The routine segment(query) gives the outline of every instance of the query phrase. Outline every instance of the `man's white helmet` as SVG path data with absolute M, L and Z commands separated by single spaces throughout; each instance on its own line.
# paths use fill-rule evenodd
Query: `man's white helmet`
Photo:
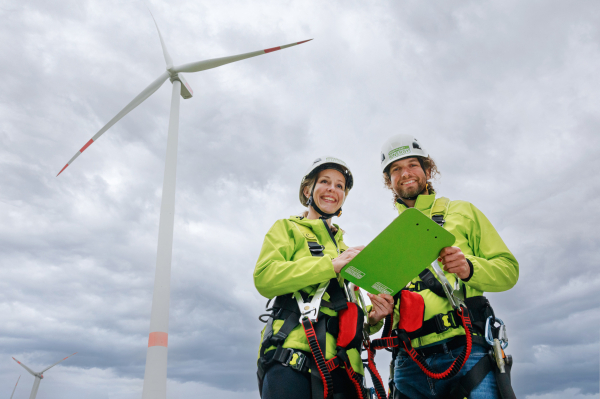
M 380 156 L 382 172 L 386 170 L 387 166 L 400 159 L 412 157 L 428 157 L 428 154 L 425 150 L 419 143 L 417 139 L 410 135 L 404 134 L 398 134 L 387 140 L 383 145 L 381 151 L 381 158 Z
M 299 198 L 302 205 L 307 206 L 307 199 L 303 192 L 303 183 L 309 178 L 320 171 L 326 169 L 334 169 L 339 171 L 345 176 L 346 182 L 345 186 L 347 192 L 353 187 L 353 177 L 351 172 L 345 162 L 340 159 L 330 156 L 322 156 L 315 159 L 304 175 L 301 182 L 299 194 Z

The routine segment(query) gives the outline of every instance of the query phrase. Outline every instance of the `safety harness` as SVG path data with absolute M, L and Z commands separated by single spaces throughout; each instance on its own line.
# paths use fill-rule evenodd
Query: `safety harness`
M 353 371 L 347 352 L 352 349 L 356 349 L 360 355 L 364 346 L 369 355 L 366 364 L 374 383 L 378 399 L 387 398 L 382 380 L 375 367 L 374 361 L 375 349 L 371 346 L 365 324 L 365 315 L 363 310 L 353 299 L 354 294 L 345 294 L 337 278 L 319 285 L 312 297 L 303 291 L 278 296 L 271 308 L 267 307 L 268 314 L 261 315 L 259 319 L 267 324 L 264 331 L 258 362 L 258 373 L 259 389 L 262 397 L 262 385 L 266 371 L 273 365 L 278 363 L 303 373 L 310 372 L 312 399 L 343 398 L 339 393 L 334 395 L 332 371 L 342 367 L 354 386 L 357 398 L 370 399 L 369 394 L 364 386 L 362 376 Z M 301 323 L 311 350 L 309 353 L 290 348 L 283 348 L 284 342 L 293 329 Z M 323 257 L 323 247 L 309 228 L 295 224 L 306 240 L 312 256 Z M 325 354 L 327 332 L 337 339 L 336 356 L 327 360 Z M 337 317 L 330 316 L 320 311 L 321 306 L 337 311 Z M 275 335 L 273 328 L 273 320 L 284 320 L 283 324 Z M 329 302 L 321 299 L 325 292 L 329 294 Z M 267 321 L 262 319 L 268 315 Z M 266 350 L 274 346 L 274 350 Z M 341 253 L 346 249 L 340 248 Z
M 464 307 L 460 306 L 445 314 L 438 314 L 427 320 L 423 320 L 425 306 L 422 296 L 416 293 L 426 289 L 443 298 L 448 298 L 444 288 L 428 268 L 419 274 L 420 281 L 412 282 L 394 297 L 396 303 L 400 299 L 400 318 L 397 330 L 391 330 L 392 314 L 386 317 L 382 338 L 373 341 L 371 346 L 377 349 L 392 348 L 393 357 L 391 367 L 393 369 L 396 356 L 401 348 L 411 357 L 428 377 L 436 379 L 448 379 L 456 376 L 468 359 L 473 343 L 490 348 L 490 341 L 501 350 L 491 349 L 489 355 L 484 357 L 458 381 L 447 398 L 451 399 L 461 399 L 466 397 L 485 377 L 490 371 L 494 371 L 502 399 L 516 398 L 510 383 L 510 371 L 512 364 L 512 357 L 504 353 L 499 338 L 507 342 L 502 321 L 496 318 L 490 303 L 484 296 L 466 297 L 466 286 L 462 285 Z M 457 336 L 441 344 L 417 349 L 412 347 L 411 340 L 434 333 L 438 334 L 461 327 L 465 328 L 465 335 Z M 426 357 L 436 353 L 442 353 L 464 346 L 462 353 L 457 357 L 448 370 L 441 373 L 433 371 L 426 363 Z M 436 200 L 432 208 L 431 219 L 443 227 L 449 204 L 449 198 L 442 197 Z M 396 390 L 392 379 L 393 373 L 390 373 L 390 395 L 393 399 L 406 397 Z M 495 326 L 498 320 L 502 325 Z

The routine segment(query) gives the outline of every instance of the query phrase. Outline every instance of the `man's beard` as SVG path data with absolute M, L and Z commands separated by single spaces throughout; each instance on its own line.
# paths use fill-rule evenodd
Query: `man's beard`
M 414 177 L 410 179 L 416 180 L 417 186 L 412 188 L 405 188 L 399 183 L 396 187 L 396 194 L 401 198 L 407 199 L 410 198 L 415 197 L 423 192 L 426 188 L 426 184 L 427 184 L 426 180 L 420 178 Z

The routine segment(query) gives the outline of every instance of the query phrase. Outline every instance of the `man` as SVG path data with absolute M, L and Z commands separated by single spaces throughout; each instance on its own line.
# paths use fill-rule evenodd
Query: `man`
M 436 164 L 414 137 L 402 134 L 391 138 L 383 145 L 381 153 L 381 165 L 385 184 L 392 192 L 399 213 L 414 207 L 433 219 L 456 237 L 455 246 L 444 248 L 440 253 L 438 261 L 442 266 L 447 279 L 454 285 L 457 276 L 473 323 L 473 343 L 470 356 L 458 374 L 448 379 L 434 379 L 425 374 L 404 348 L 395 350 L 394 384 L 396 389 L 395 398 L 432 398 L 467 397 L 471 399 L 511 397 L 512 390 L 506 373 L 500 373 L 494 358 L 489 355 L 491 347 L 485 340 L 485 323 L 493 313 L 488 301 L 482 295 L 484 291 L 499 292 L 508 290 L 516 284 L 518 277 L 518 263 L 485 215 L 473 205 L 464 201 L 449 201 L 445 198 L 436 199 L 435 192 L 429 180 L 439 173 Z M 465 330 L 438 282 L 429 270 L 431 266 L 412 281 L 408 289 L 421 296 L 424 303 L 423 321 L 428 327 L 419 329 L 417 337 L 411 337 L 411 344 L 425 360 L 430 368 L 440 373 L 449 368 L 465 348 L 466 341 Z M 398 300 L 395 309 L 393 327 L 397 328 L 401 314 Z M 477 371 L 468 378 L 463 376 L 478 363 Z M 498 339 L 499 329 L 494 325 L 493 331 Z M 497 320 L 492 315 L 491 324 Z M 432 207 L 437 217 L 433 218 Z M 510 359 L 507 367 L 510 372 Z

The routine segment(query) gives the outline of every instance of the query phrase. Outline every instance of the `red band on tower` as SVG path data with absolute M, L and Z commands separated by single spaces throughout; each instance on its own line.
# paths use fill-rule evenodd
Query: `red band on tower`
M 168 333 L 162 332 L 153 332 L 149 334 L 148 347 L 159 346 L 167 347 L 168 345 Z

